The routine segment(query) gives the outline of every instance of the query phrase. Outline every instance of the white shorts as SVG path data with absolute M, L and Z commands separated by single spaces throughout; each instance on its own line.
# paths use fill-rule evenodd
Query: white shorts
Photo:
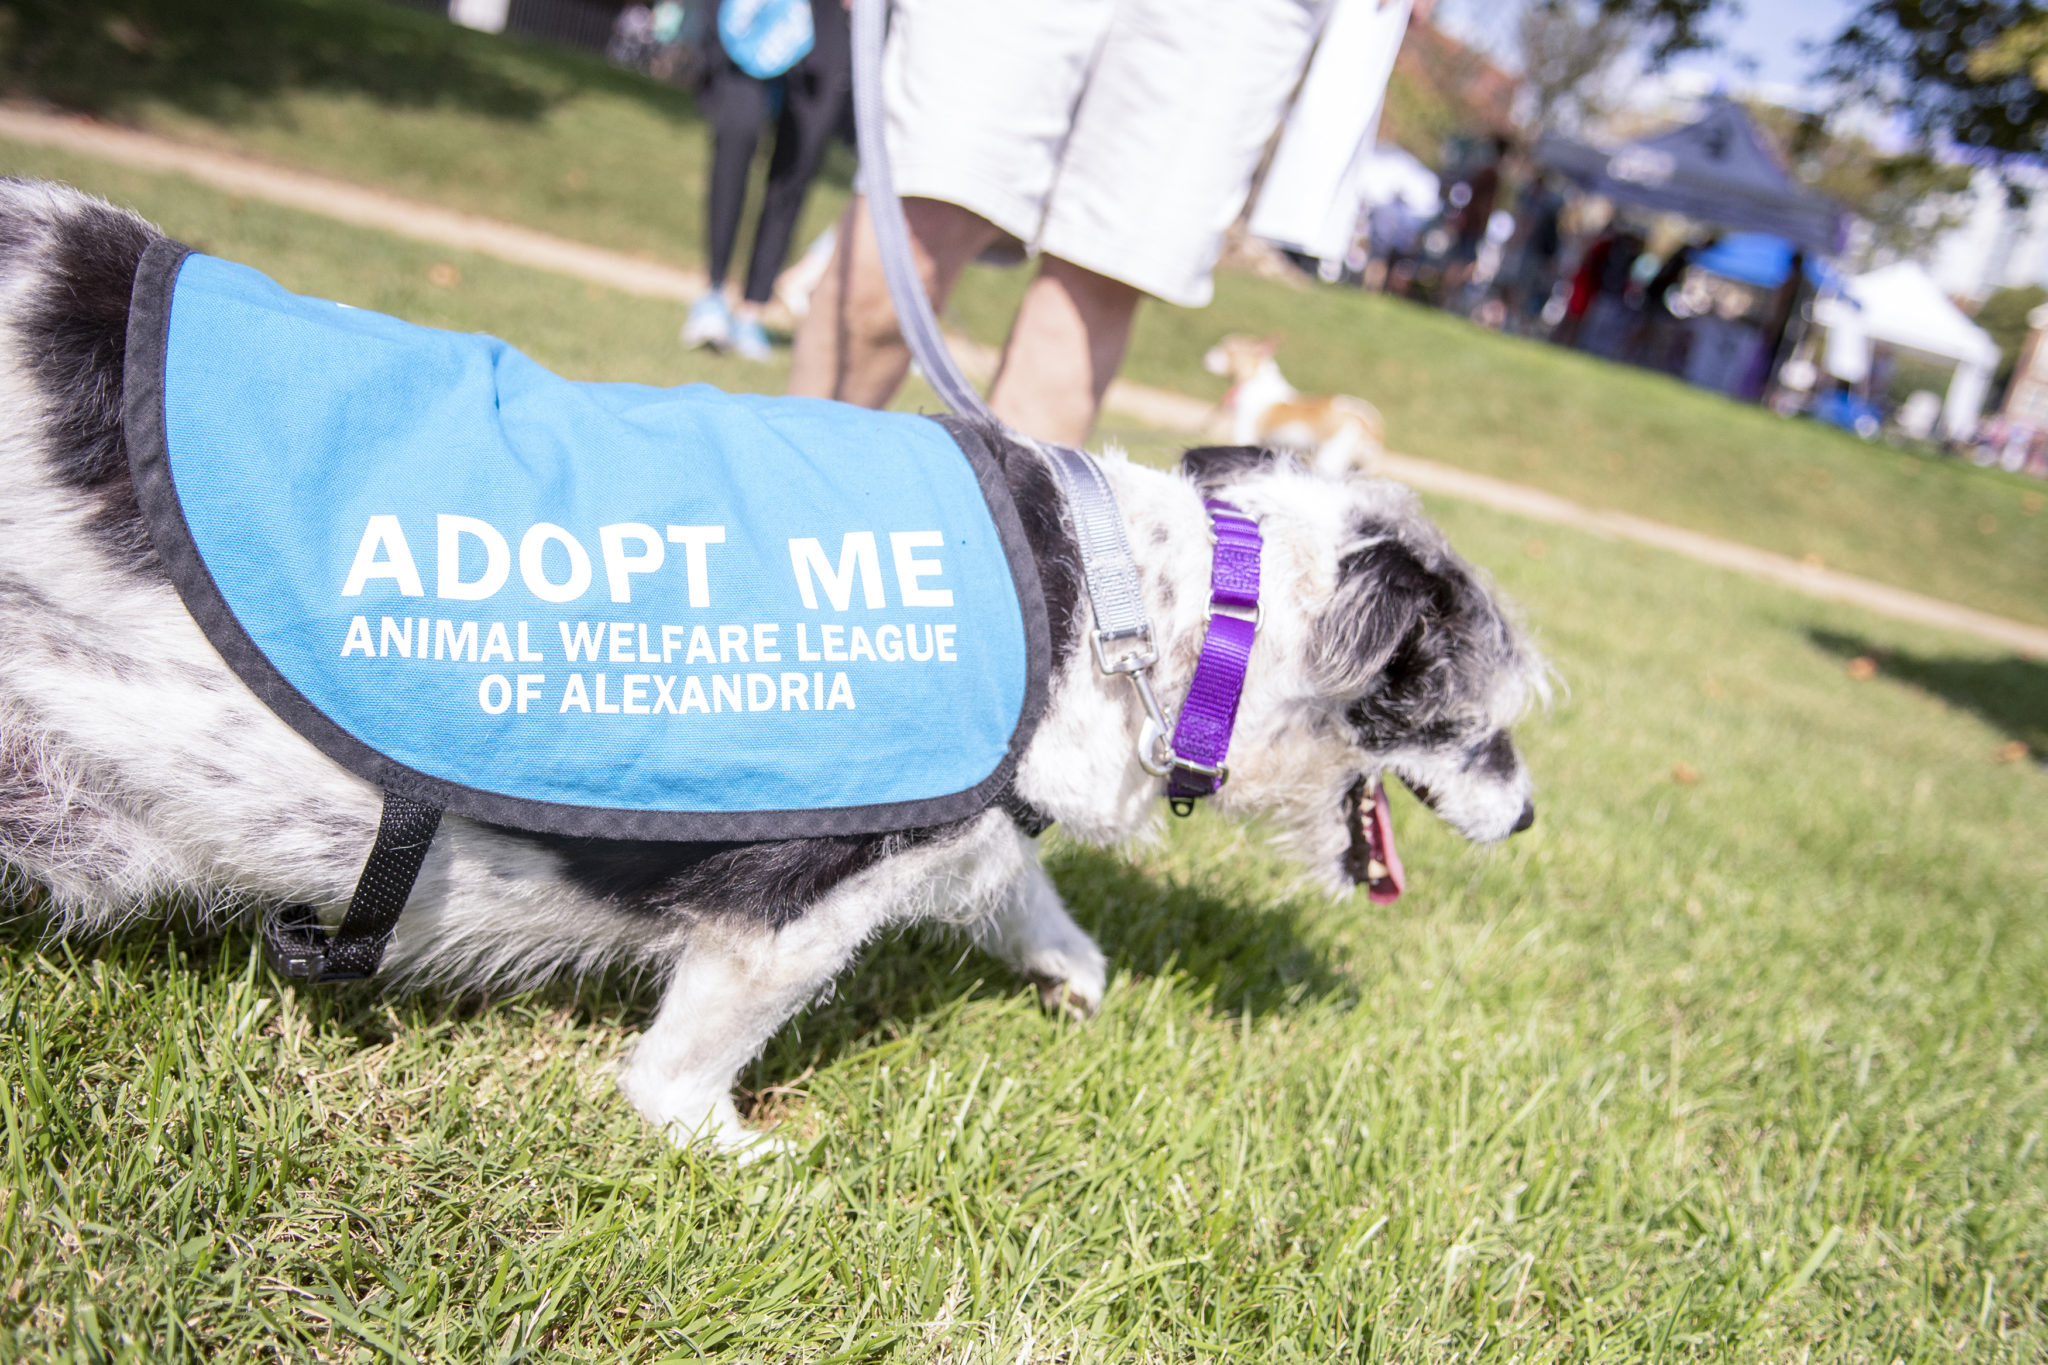
M 1325 0 L 896 0 L 885 58 L 884 87 L 892 162 L 899 194 L 953 202 L 982 216 L 1026 244 L 1184 307 L 1207 304 L 1225 232 L 1242 208 L 1252 174 L 1309 54 L 1326 8 Z

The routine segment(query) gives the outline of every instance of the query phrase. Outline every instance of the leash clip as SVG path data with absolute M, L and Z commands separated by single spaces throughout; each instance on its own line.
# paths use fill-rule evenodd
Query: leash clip
M 1094 632 L 1090 637 L 1100 671 L 1106 674 L 1138 674 L 1155 664 L 1159 656 L 1153 644 L 1149 622 L 1134 630 L 1114 633 Z M 1129 652 L 1112 661 L 1108 656 L 1106 641 L 1117 644 L 1130 640 L 1134 646 Z
M 1169 775 L 1177 759 L 1168 738 L 1172 728 L 1151 684 L 1149 670 L 1159 659 L 1148 623 L 1135 630 L 1115 633 L 1093 632 L 1090 639 L 1100 671 L 1107 676 L 1128 676 L 1137 692 L 1146 714 L 1137 743 L 1137 755 L 1141 766 L 1151 776 L 1162 777 Z M 1132 647 L 1114 660 L 1109 656 L 1109 645 L 1120 645 L 1130 641 Z
M 1141 766 L 1152 777 L 1167 777 L 1179 760 L 1171 744 L 1170 736 L 1172 727 L 1161 706 L 1151 685 L 1149 670 L 1141 668 L 1128 673 L 1147 713 L 1137 743 L 1137 756 Z

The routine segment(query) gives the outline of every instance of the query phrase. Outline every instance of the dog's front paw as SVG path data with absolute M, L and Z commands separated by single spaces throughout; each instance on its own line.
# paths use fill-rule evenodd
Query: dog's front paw
M 1040 979 L 1036 983 L 1040 1004 L 1046 1011 L 1077 1021 L 1084 1021 L 1094 1016 L 1100 1006 L 1100 992 L 1089 993 L 1067 981 L 1052 981 Z
M 708 1130 L 686 1131 L 678 1123 L 671 1123 L 665 1131 L 669 1139 L 678 1148 L 728 1158 L 741 1167 L 768 1158 L 785 1158 L 799 1155 L 803 1149 L 792 1141 L 741 1125 Z
M 1037 987 L 1041 1004 L 1048 1011 L 1078 1020 L 1090 1018 L 1098 1011 L 1106 988 L 1106 961 L 1090 942 L 1085 955 L 1078 953 L 1044 954 L 1030 965 L 1029 976 Z
M 647 1119 L 675 1146 L 686 1150 L 731 1155 L 744 1165 L 765 1156 L 790 1154 L 797 1150 L 793 1144 L 747 1126 L 741 1119 L 728 1091 L 715 1091 L 665 1080 L 650 1070 L 629 1066 L 620 1078 L 621 1089 Z
M 694 1117 L 671 1117 L 661 1122 L 662 1131 L 671 1143 L 680 1149 L 731 1157 L 739 1164 L 745 1165 L 767 1157 L 795 1155 L 800 1149 L 790 1141 L 747 1126 L 740 1118 L 729 1097 Z

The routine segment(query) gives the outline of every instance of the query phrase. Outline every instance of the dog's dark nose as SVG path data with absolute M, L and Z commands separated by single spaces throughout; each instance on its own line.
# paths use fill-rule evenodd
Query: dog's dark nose
M 1524 806 L 1512 828 L 1511 833 L 1518 834 L 1532 827 L 1535 822 L 1535 809 L 1532 801 L 1525 800 Z

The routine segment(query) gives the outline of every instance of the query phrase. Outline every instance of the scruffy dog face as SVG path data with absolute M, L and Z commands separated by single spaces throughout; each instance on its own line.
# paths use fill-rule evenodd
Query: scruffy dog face
M 1366 773 L 1393 772 L 1437 815 L 1473 841 L 1495 841 L 1528 827 L 1534 818 L 1530 779 L 1507 730 L 1540 682 L 1539 665 L 1475 571 L 1431 533 L 1417 536 L 1412 526 L 1366 519 L 1359 523 L 1355 542 L 1340 557 L 1337 593 L 1318 627 L 1317 667 L 1335 696 L 1349 699 L 1342 715 L 1365 759 Z
M 1293 586 L 1282 580 L 1273 586 L 1300 594 L 1302 609 L 1291 625 L 1306 636 L 1276 652 L 1306 663 L 1267 681 L 1292 695 L 1273 699 L 1260 758 L 1239 795 L 1282 812 L 1285 841 L 1334 887 L 1367 882 L 1373 781 L 1391 774 L 1468 840 L 1491 843 L 1530 826 L 1534 818 L 1531 781 L 1508 730 L 1530 703 L 1546 693 L 1547 668 L 1480 573 L 1451 550 L 1410 491 L 1384 480 L 1318 480 L 1267 453 L 1231 447 L 1191 451 L 1182 468 L 1206 489 L 1240 497 L 1275 516 L 1306 516 L 1336 527 L 1334 560 L 1293 567 Z

